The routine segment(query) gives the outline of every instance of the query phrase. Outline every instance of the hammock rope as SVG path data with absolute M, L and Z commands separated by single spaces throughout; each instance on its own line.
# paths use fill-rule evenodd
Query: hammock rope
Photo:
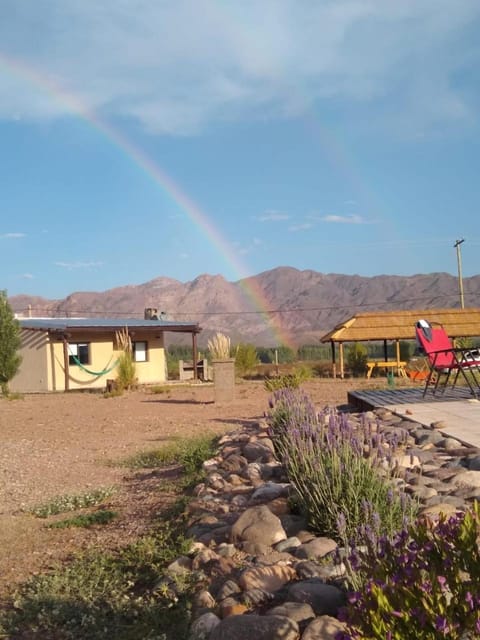
M 82 364 L 78 358 L 78 357 L 71 353 L 69 348 L 69 354 L 73 359 L 76 364 L 84 371 L 89 374 L 97 377 L 105 375 L 110 372 L 116 367 L 118 363 L 118 359 L 114 362 L 112 366 L 103 370 L 99 372 L 95 372 L 89 369 Z

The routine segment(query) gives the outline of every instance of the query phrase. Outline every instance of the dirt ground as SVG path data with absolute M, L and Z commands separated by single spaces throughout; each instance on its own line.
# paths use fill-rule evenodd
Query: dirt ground
M 245 382 L 237 385 L 235 402 L 222 405 L 215 404 L 213 387 L 208 385 L 174 386 L 162 394 L 154 394 L 147 390 L 132 392 L 119 397 L 105 398 L 100 394 L 85 393 L 30 395 L 18 400 L 0 399 L 0 595 L 8 592 L 31 575 L 44 570 L 76 551 L 94 546 L 113 548 L 125 544 L 148 529 L 149 521 L 169 498 L 157 489 L 163 472 L 151 471 L 132 471 L 115 464 L 140 451 L 155 449 L 175 437 L 209 432 L 217 434 L 233 430 L 242 424 L 259 418 L 267 411 L 269 394 L 260 382 Z M 88 529 L 50 529 L 45 526 L 45 521 L 30 515 L 29 509 L 61 495 L 81 493 L 111 486 L 117 489 L 104 505 L 119 513 L 119 517 L 107 526 Z M 359 381 L 315 380 L 306 384 L 305 389 L 319 407 L 346 404 L 348 390 L 359 387 Z

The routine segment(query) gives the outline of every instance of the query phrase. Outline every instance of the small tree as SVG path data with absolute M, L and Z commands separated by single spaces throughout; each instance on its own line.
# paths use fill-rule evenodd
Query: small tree
M 15 319 L 14 314 L 8 302 L 6 291 L 0 291 L 0 388 L 3 395 L 7 396 L 9 392 L 8 384 L 18 371 L 22 358 L 17 352 L 21 344 L 20 331 L 20 327 L 19 322 Z

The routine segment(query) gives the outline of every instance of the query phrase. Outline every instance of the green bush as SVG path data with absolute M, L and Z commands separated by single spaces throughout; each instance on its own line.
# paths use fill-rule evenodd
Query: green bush
M 255 346 L 251 344 L 241 343 L 235 348 L 235 368 L 238 375 L 242 377 L 248 375 L 256 367 L 259 362 Z
M 350 603 L 341 616 L 348 624 L 348 632 L 339 634 L 338 640 L 364 639 L 369 640 L 435 640 L 442 637 L 451 640 L 472 640 L 480 637 L 480 505 L 476 501 L 471 509 L 448 518 L 444 514 L 436 525 L 425 518 L 405 528 L 390 540 L 386 538 L 372 539 L 365 550 L 353 553 L 351 559 L 355 563 L 356 574 L 364 578 L 358 590 L 350 594 Z
M 266 390 L 273 392 L 282 389 L 298 389 L 302 383 L 312 378 L 312 369 L 307 366 L 303 365 L 294 369 L 292 373 L 266 378 L 264 384 Z
M 368 360 L 367 350 L 365 346 L 359 343 L 355 343 L 347 349 L 346 354 L 346 358 L 349 369 L 351 370 L 354 376 L 363 376 L 365 373 L 367 365 L 367 358 Z
M 136 383 L 136 368 L 132 353 L 128 351 L 123 351 L 118 358 L 117 371 L 117 384 L 120 389 L 129 389 Z

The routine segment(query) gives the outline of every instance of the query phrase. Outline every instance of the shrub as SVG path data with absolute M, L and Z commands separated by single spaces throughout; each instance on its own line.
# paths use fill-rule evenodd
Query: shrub
M 250 373 L 259 362 L 256 349 L 254 345 L 240 343 L 242 344 L 237 345 L 235 352 L 235 368 L 239 376 L 244 376 Z
M 341 540 L 345 537 L 350 540 L 359 541 L 365 533 L 361 526 L 377 523 L 381 533 L 392 534 L 402 526 L 405 517 L 412 518 L 416 510 L 415 504 L 404 494 L 397 493 L 389 476 L 393 473 L 392 455 L 396 445 L 394 439 L 387 444 L 382 436 L 372 431 L 371 423 L 364 417 L 360 425 L 355 425 L 346 415 L 327 408 L 318 415 L 309 399 L 305 394 L 286 389 L 274 395 L 270 417 L 271 431 L 277 453 L 284 463 L 288 477 L 296 492 L 298 501 L 311 526 L 317 533 Z
M 447 638 L 451 640 L 468 640 L 480 637 L 480 507 L 477 501 L 469 511 L 447 518 L 444 514 L 436 525 L 426 519 L 421 520 L 405 528 L 390 540 L 384 537 L 370 543 L 365 552 L 352 554 L 359 574 L 364 578 L 362 588 L 349 596 L 350 603 L 342 613 L 342 617 L 348 624 L 349 632 L 337 634 L 337 640 L 370 639 L 434 640 L 438 638 Z
M 282 389 L 298 389 L 302 383 L 312 377 L 312 369 L 306 366 L 301 366 L 294 369 L 292 373 L 286 374 L 265 379 L 264 385 L 267 390 L 273 392 Z
M 347 349 L 347 360 L 348 366 L 352 372 L 356 376 L 360 376 L 365 374 L 366 369 L 366 365 L 368 357 L 367 354 L 367 350 L 365 346 L 359 343 L 354 343 L 351 347 Z

